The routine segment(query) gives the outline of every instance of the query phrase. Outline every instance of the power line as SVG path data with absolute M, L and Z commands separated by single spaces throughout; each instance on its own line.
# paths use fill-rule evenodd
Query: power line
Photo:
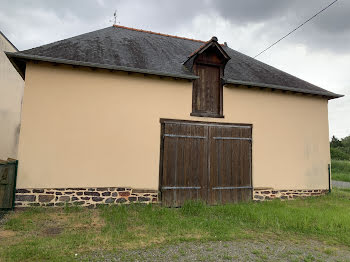
M 263 53 L 281 41 L 285 38 L 287 37 L 304 25 L 310 21 L 318 15 L 327 9 L 338 1 L 339 0 L 336 0 L 332 2 L 327 6 L 325 7 L 314 15 L 304 22 L 284 36 L 262 51 L 255 56 L 253 57 L 255 58 Z

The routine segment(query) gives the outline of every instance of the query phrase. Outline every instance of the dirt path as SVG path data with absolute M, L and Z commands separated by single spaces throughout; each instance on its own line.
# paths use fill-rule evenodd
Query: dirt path
M 342 188 L 350 188 L 350 182 L 340 181 L 338 181 L 332 180 L 332 185 L 333 187 Z
M 329 246 L 321 242 L 309 240 L 301 242 L 289 241 L 272 241 L 246 240 L 244 241 L 215 242 L 201 243 L 183 243 L 160 248 L 124 251 L 114 253 L 96 252 L 87 257 L 80 257 L 77 255 L 78 260 L 83 261 L 248 261 L 304 261 L 350 261 L 350 250 L 346 247 L 341 247 Z

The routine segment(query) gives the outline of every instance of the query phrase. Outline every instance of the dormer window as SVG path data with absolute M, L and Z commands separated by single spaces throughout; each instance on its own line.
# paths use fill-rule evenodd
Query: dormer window
M 218 43 L 216 37 L 213 38 L 190 56 L 184 65 L 191 69 L 193 73 L 200 77 L 193 82 L 192 101 L 192 116 L 209 117 L 223 117 L 223 89 L 221 79 L 224 74 L 224 69 L 227 62 L 230 58 Z

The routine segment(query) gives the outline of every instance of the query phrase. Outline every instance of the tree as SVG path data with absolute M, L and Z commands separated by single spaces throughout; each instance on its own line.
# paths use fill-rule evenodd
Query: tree
M 348 136 L 344 138 L 341 140 L 342 147 L 344 147 L 344 151 L 348 153 L 349 155 L 350 153 L 350 136 Z
M 341 147 L 342 147 L 342 141 L 341 141 L 334 136 L 333 135 L 330 143 L 330 145 L 332 148 Z M 348 137 L 349 139 L 349 147 L 350 145 L 350 137 Z
M 350 136 L 348 136 L 344 138 L 341 140 L 342 145 L 345 147 L 350 147 Z

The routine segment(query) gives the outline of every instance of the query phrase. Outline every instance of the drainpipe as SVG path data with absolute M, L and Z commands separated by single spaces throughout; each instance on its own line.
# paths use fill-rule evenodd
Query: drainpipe
M 331 164 L 328 164 L 328 175 L 329 189 L 329 193 L 331 193 Z

